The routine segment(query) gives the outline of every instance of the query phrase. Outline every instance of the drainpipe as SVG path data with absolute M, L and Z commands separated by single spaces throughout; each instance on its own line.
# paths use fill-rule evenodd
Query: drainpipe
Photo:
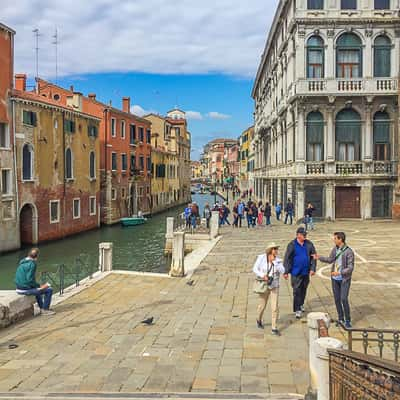
M 15 122 L 16 124 L 15 109 L 15 100 L 12 100 L 11 99 L 13 128 L 12 127 L 13 135 L 13 150 L 14 172 L 15 184 L 16 206 L 16 219 L 18 234 L 19 246 L 17 247 L 20 247 L 20 221 L 19 214 L 20 216 L 19 203 L 19 190 L 18 183 L 17 168 L 16 151 L 17 153 L 16 144 L 16 127 Z
M 63 157 L 62 155 L 63 161 L 63 218 L 65 218 L 66 206 L 66 198 L 65 200 L 66 194 L 66 158 L 65 151 L 66 153 L 65 133 L 65 113 L 66 112 L 62 111 L 62 133 L 63 153 Z M 61 223 L 61 219 L 60 217 L 60 221 Z
M 107 220 L 107 215 L 105 214 L 105 210 L 106 210 L 108 206 L 107 201 L 107 193 L 108 189 L 107 184 L 107 176 L 108 172 L 107 165 L 107 154 L 108 150 L 107 146 L 108 132 L 108 117 L 107 119 L 108 110 L 106 107 L 103 111 L 104 117 L 104 136 L 105 140 L 104 145 L 104 166 L 105 194 L 104 198 L 102 202 L 103 206 L 105 205 L 104 209 L 102 211 L 104 214 L 104 219 Z

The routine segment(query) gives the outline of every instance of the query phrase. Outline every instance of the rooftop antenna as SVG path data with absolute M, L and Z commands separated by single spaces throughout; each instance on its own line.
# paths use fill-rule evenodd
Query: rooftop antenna
M 55 30 L 55 34 L 52 36 L 54 40 L 53 40 L 52 44 L 55 45 L 55 82 L 57 85 L 58 77 L 58 43 L 59 45 L 58 36 L 58 31 L 56 26 Z
M 38 28 L 35 28 L 33 31 L 35 38 L 35 43 L 36 61 L 36 78 L 40 77 L 39 76 L 39 36 L 41 36 Z

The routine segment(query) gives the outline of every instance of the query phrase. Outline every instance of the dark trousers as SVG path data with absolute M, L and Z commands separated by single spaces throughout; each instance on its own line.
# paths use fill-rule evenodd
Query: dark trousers
M 292 226 L 293 220 L 293 214 L 292 212 L 288 212 L 287 214 L 286 212 L 285 222 L 283 223 L 287 224 L 288 220 L 289 219 L 290 219 L 290 223 Z
M 338 319 L 342 321 L 351 321 L 350 309 L 349 300 L 348 300 L 351 282 L 351 280 L 341 281 L 336 280 L 332 279 L 332 288 L 336 307 L 338 315 Z
M 36 298 L 37 303 L 40 309 L 43 309 L 48 310 L 50 307 L 52 296 L 53 291 L 51 287 L 49 287 L 45 289 L 35 288 L 34 288 L 26 290 L 25 291 L 18 294 L 24 295 L 28 295 L 35 296 Z M 44 297 L 44 302 L 43 300 Z
M 238 219 L 239 223 L 239 227 L 242 227 L 242 223 L 243 215 L 240 215 L 239 213 L 239 221 Z
M 301 311 L 301 306 L 305 305 L 304 304 L 307 290 L 310 280 L 309 275 L 304 275 L 293 276 L 292 274 L 291 279 L 291 283 L 293 290 L 293 310 L 294 312 Z

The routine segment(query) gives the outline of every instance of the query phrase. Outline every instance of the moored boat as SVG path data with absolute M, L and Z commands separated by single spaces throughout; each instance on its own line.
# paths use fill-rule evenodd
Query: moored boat
M 142 217 L 127 217 L 125 218 L 121 218 L 120 221 L 122 226 L 134 226 L 143 224 L 146 222 L 146 218 Z

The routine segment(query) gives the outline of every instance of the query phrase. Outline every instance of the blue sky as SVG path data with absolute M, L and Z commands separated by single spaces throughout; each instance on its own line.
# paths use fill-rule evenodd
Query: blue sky
M 15 73 L 27 73 L 31 78 L 35 73 L 35 58 L 33 29 L 39 28 L 39 77 L 55 81 L 55 59 L 54 32 L 58 30 L 58 84 L 68 86 L 72 83 L 76 89 L 84 93 L 95 92 L 101 101 L 112 100 L 114 105 L 120 106 L 122 96 L 131 96 L 134 112 L 140 114 L 149 110 L 163 114 L 176 105 L 188 112 L 189 124 L 193 139 L 193 159 L 198 158 L 202 146 L 208 141 L 217 137 L 238 137 L 241 132 L 252 124 L 253 103 L 250 95 L 253 81 L 265 43 L 278 0 L 253 0 L 247 3 L 240 0 L 177 0 L 173 2 L 162 0 L 93 0 L 83 2 L 79 0 L 14 0 L 2 5 L 1 22 L 13 28 L 17 33 L 15 39 Z

